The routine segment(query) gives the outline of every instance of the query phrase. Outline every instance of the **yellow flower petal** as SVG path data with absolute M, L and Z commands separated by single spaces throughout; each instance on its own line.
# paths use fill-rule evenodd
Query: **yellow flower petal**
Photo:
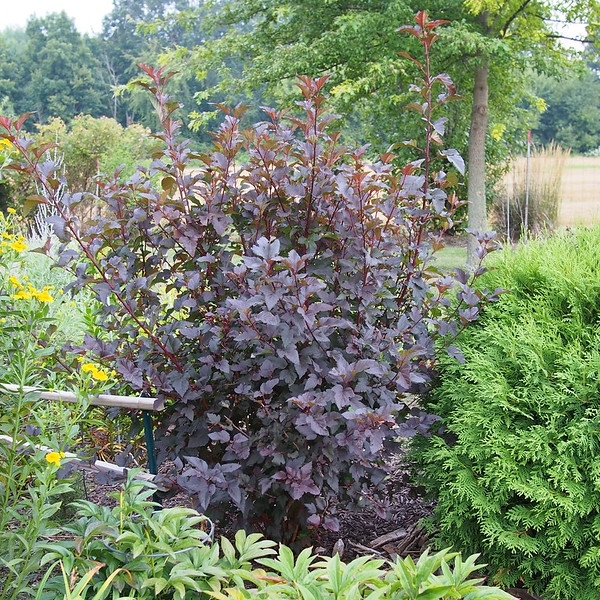
M 46 454 L 45 458 L 48 463 L 51 464 L 55 465 L 56 467 L 60 467 L 61 463 L 61 459 L 65 457 L 65 453 L 63 452 L 59 452 L 53 451 Z
M 107 381 L 108 377 L 107 373 L 99 369 L 96 369 L 92 374 L 93 379 L 97 380 L 98 381 Z
M 10 248 L 19 253 L 24 251 L 28 248 L 27 244 L 23 241 L 22 240 L 18 240 L 9 244 L 8 244 Z
M 40 302 L 47 303 L 52 303 L 54 300 L 52 296 L 48 292 L 44 290 L 45 291 L 38 292 L 34 295 Z

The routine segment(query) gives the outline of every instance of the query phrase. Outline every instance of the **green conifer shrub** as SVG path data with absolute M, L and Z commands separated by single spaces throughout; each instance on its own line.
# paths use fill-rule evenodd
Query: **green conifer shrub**
M 600 598 L 600 229 L 569 231 L 504 252 L 477 285 L 506 288 L 498 303 L 487 305 L 477 323 L 463 331 L 457 340 L 466 360 L 463 365 L 450 358 L 442 358 L 437 382 L 424 407 L 442 417 L 442 426 L 429 438 L 418 438 L 414 454 L 420 462 L 422 482 L 438 502 L 433 525 L 439 542 L 461 551 L 480 552 L 497 584 L 522 585 L 549 598 L 578 600 Z
M 47 193 L 32 200 L 54 205 L 53 230 L 64 243 L 58 263 L 72 269 L 80 285 L 90 288 L 99 300 L 98 335 L 86 337 L 86 349 L 114 368 L 133 389 L 158 396 L 168 404 L 160 416 L 156 442 L 161 456 L 177 457 L 185 467 L 176 482 L 196 496 L 198 508 L 216 520 L 222 511 L 241 513 L 241 525 L 289 542 L 299 541 L 306 528 L 337 529 L 337 507 L 374 503 L 384 513 L 387 505 L 372 490 L 386 478 L 386 453 L 401 435 L 424 429 L 432 417 L 410 409 L 403 397 L 427 384 L 436 357 L 435 340 L 476 319 L 484 294 L 472 292 L 470 283 L 481 271 L 444 278 L 430 266 L 430 258 L 459 203 L 448 191 L 456 177 L 431 167 L 433 159 L 462 171 L 465 164 L 455 150 L 443 148 L 444 105 L 456 95 L 449 75 L 429 71 L 429 53 L 441 23 L 420 12 L 415 26 L 404 28 L 423 45 L 422 79 L 414 86 L 424 134 L 417 160 L 399 169 L 391 152 L 371 163 L 364 148 L 344 148 L 326 103 L 327 77 L 297 80 L 302 97 L 293 115 L 265 108 L 265 121 L 244 129 L 241 109 L 227 110 L 210 153 L 198 154 L 179 135 L 180 124 L 173 116 L 179 105 L 167 95 L 168 72 L 143 65 L 145 87 L 152 93 L 160 116 L 162 149 L 149 168 L 141 168 L 124 183 L 116 176 L 103 182 L 97 200 L 102 211 L 90 222 L 82 222 L 73 210 L 84 197 L 69 191 L 58 197 L 60 177 L 44 150 L 21 138 L 22 119 L 0 118 L 0 130 L 24 156 L 20 169 L 34 176 Z M 462 303 L 457 311 L 447 311 L 449 291 L 457 285 Z M 484 236 L 481 257 L 494 242 Z

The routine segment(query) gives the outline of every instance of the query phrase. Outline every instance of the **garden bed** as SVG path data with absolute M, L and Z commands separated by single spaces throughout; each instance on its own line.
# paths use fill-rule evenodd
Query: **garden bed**
M 374 508 L 368 506 L 359 512 L 339 510 L 340 531 L 322 534 L 311 541 L 311 545 L 322 554 L 330 555 L 343 544 L 342 557 L 346 560 L 370 553 L 385 558 L 400 556 L 417 556 L 428 546 L 428 539 L 424 529 L 420 525 L 420 521 L 432 512 L 432 504 L 425 500 L 410 483 L 408 469 L 401 455 L 391 457 L 392 469 L 385 491 L 389 502 L 389 519 L 378 516 Z M 117 502 L 108 495 L 119 488 L 119 483 L 99 483 L 91 472 L 86 472 L 83 493 L 85 498 L 101 505 L 112 506 Z M 162 501 L 163 507 L 182 506 L 194 507 L 194 499 L 183 491 L 174 495 L 165 497 Z M 233 540 L 235 529 L 230 522 L 216 522 L 216 537 L 224 536 Z M 168 476 L 171 467 L 168 463 L 160 469 Z

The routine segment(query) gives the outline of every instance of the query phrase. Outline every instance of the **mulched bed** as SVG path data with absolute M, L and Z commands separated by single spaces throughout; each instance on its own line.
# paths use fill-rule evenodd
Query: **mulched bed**
M 358 556 L 371 555 L 386 559 L 404 558 L 409 555 L 416 559 L 430 544 L 427 534 L 420 522 L 424 518 L 431 515 L 434 505 L 423 498 L 410 482 L 409 470 L 401 454 L 390 457 L 391 473 L 386 483 L 385 492 L 389 500 L 389 518 L 384 519 L 377 514 L 375 510 L 368 507 L 358 512 L 339 510 L 338 515 L 340 522 L 340 531 L 336 533 L 327 533 L 314 540 L 313 546 L 316 552 L 322 555 L 333 555 L 336 551 L 347 562 Z M 118 491 L 120 483 L 98 483 L 93 473 L 86 470 L 84 474 L 84 494 L 87 499 L 101 505 L 114 506 L 117 502 L 109 496 L 110 492 Z M 193 506 L 193 499 L 183 492 L 162 501 L 163 507 L 176 506 Z M 235 531 L 229 524 L 216 522 L 215 537 L 224 536 L 232 540 Z M 506 590 L 519 600 L 542 600 L 523 589 L 513 588 Z M 167 464 L 160 469 L 165 472 L 172 470 L 172 465 Z
M 417 556 L 428 546 L 428 539 L 424 529 L 419 524 L 421 519 L 431 514 L 432 504 L 423 499 L 410 484 L 408 470 L 401 456 L 391 457 L 392 470 L 384 491 L 389 501 L 389 518 L 380 517 L 373 508 L 367 507 L 358 512 L 339 510 L 340 532 L 322 534 L 313 541 L 313 546 L 320 554 L 331 555 L 337 551 L 346 561 L 360 555 L 371 554 L 385 558 L 410 555 Z M 93 472 L 85 471 L 84 476 L 83 495 L 89 500 L 101 505 L 112 506 L 117 502 L 108 495 L 119 489 L 119 483 L 99 483 Z M 193 506 L 193 499 L 184 493 L 180 493 L 161 502 L 164 506 Z M 233 537 L 234 531 L 229 524 L 216 522 L 215 536 Z M 167 464 L 159 470 L 168 472 L 170 468 Z

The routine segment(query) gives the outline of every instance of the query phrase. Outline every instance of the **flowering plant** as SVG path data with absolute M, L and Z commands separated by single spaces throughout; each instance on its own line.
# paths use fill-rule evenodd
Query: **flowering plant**
M 0 600 L 9 600 L 26 594 L 35 595 L 31 582 L 38 571 L 43 553 L 40 540 L 56 532 L 56 519 L 64 496 L 72 491 L 70 482 L 63 477 L 69 460 L 66 451 L 68 443 L 79 437 L 80 423 L 86 407 L 85 400 L 73 404 L 47 403 L 38 402 L 38 394 L 26 391 L 29 386 L 46 388 L 59 356 L 56 334 L 59 328 L 56 317 L 57 306 L 66 301 L 55 286 L 48 285 L 29 268 L 28 244 L 22 221 L 12 208 L 5 215 L 0 212 L 0 321 L 1 327 L 0 343 Z M 98 377 L 101 372 L 96 366 L 92 373 Z M 89 388 L 91 381 L 78 381 Z M 1 384 L 13 384 L 9 389 Z

